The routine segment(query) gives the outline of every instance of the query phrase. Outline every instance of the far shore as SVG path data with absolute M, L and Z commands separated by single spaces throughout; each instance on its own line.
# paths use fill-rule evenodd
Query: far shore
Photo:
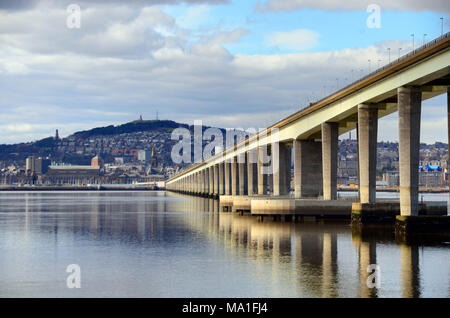
M 69 186 L 33 186 L 29 185 L 23 186 L 0 186 L 0 191 L 28 191 L 32 192 L 41 191 L 160 191 L 166 189 L 152 185 L 91 185 Z M 419 187 L 419 193 L 449 193 L 449 188 L 431 188 Z M 377 192 L 399 192 L 399 187 L 377 187 Z M 346 187 L 340 186 L 337 191 L 344 192 L 358 192 L 358 187 Z
M 155 186 L 141 185 L 106 185 L 108 186 L 100 185 L 88 185 L 84 186 L 1 186 L 0 191 L 7 191 L 11 192 L 16 191 L 27 191 L 31 192 L 44 191 L 154 191 L 165 190 Z
M 450 189 L 446 188 L 442 188 L 440 187 L 432 188 L 428 187 L 428 188 L 424 187 L 420 187 L 419 189 L 419 193 L 448 193 Z M 400 191 L 399 187 L 377 187 L 376 191 L 379 192 L 398 192 Z M 358 192 L 358 188 L 356 187 L 340 187 L 339 186 L 338 191 L 351 192 Z

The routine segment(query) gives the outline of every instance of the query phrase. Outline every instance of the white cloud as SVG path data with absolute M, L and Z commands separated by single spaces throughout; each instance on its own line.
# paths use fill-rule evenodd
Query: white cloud
M 314 9 L 331 10 L 354 10 L 365 11 L 368 5 L 374 3 L 379 4 L 382 10 L 426 11 L 445 12 L 450 13 L 450 2 L 447 0 L 431 0 L 427 1 L 419 0 L 379 0 L 375 2 L 372 0 L 348 0 L 344 1 L 340 0 L 269 0 L 262 2 L 258 2 L 256 9 L 262 12 L 269 12 L 290 11 L 306 9 L 310 8 Z
M 177 24 L 181 27 L 187 29 L 194 29 L 200 27 L 201 25 L 212 21 L 210 13 L 211 11 L 211 7 L 207 5 L 198 5 L 187 8 L 183 15 L 177 18 Z
M 161 118 L 190 123 L 195 119 L 202 119 L 205 125 L 248 127 L 265 127 L 296 111 L 313 101 L 336 89 L 336 78 L 349 82 L 354 69 L 354 78 L 368 71 L 367 59 L 387 61 L 387 46 L 394 52 L 401 46 L 404 52 L 408 51 L 408 43 L 393 41 L 380 43 L 374 46 L 325 52 L 260 55 L 232 54 L 225 48 L 224 43 L 236 43 L 249 32 L 241 28 L 231 29 L 216 27 L 206 30 L 198 37 L 193 30 L 182 28 L 160 8 L 150 7 L 145 8 L 112 6 L 106 11 L 94 6 L 85 10 L 81 30 L 70 30 L 65 27 L 66 10 L 37 8 L 33 10 L 0 12 L 0 70 L 2 82 L 0 128 L 2 132 L 0 143 L 32 140 L 54 134 L 56 128 L 64 136 L 78 130 L 112 124 L 117 124 L 136 119 L 141 113 L 146 118 L 153 118 L 157 110 Z M 295 42 L 295 50 L 304 49 L 306 44 L 313 45 L 314 37 L 298 31 L 275 35 L 272 40 L 279 46 Z
M 0 10 L 20 10 L 29 9 L 39 5 L 43 3 L 50 6 L 54 6 L 58 5 L 63 7 L 67 7 L 68 5 L 75 2 L 72 0 L 2 0 L 0 3 Z M 229 2 L 229 0 L 151 0 L 151 5 L 165 4 L 170 5 L 187 3 L 185 4 L 224 4 Z M 103 5 L 113 5 L 122 4 L 125 2 L 122 0 L 77 0 L 76 3 L 84 7 L 92 5 L 96 6 Z M 146 0 L 127 0 L 127 6 L 138 6 L 149 5 L 150 1 Z
M 269 34 L 266 41 L 268 45 L 277 47 L 281 49 L 294 50 L 300 51 L 309 49 L 313 48 L 318 44 L 319 36 L 317 32 L 305 29 L 298 29 L 293 31 L 283 32 L 274 32 Z

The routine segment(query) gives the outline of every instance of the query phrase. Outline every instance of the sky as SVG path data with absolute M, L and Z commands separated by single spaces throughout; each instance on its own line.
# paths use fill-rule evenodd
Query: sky
M 153 1 L 135 0 L 126 1 L 112 0 L 0 0 L 0 143 L 27 142 L 54 135 L 56 128 L 63 137 L 80 130 L 132 121 L 142 115 L 144 119 L 167 119 L 190 124 L 199 119 L 204 125 L 228 128 L 264 128 L 383 65 L 427 41 L 440 36 L 443 27 L 444 32 L 450 31 L 450 2 L 446 0 L 380 0 L 376 2 L 360 0 L 157 0 Z M 431 143 L 438 141 L 447 142 L 446 96 L 442 95 L 423 102 L 422 115 L 421 141 Z M 395 141 L 398 137 L 397 113 L 379 120 L 379 141 Z M 74 27 L 73 11 L 67 9 L 72 3 L 80 7 L 79 28 Z M 379 10 L 379 20 L 372 20 L 375 11 L 369 10 L 375 4 Z

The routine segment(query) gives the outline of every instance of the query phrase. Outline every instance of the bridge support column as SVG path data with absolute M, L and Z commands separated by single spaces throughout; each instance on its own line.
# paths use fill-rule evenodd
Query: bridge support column
M 294 140 L 293 148 L 294 154 L 294 178 L 295 198 L 310 197 L 317 197 L 323 192 L 322 159 L 322 143 L 308 140 Z
M 265 170 L 264 163 L 264 156 L 267 156 L 267 148 L 265 147 L 258 147 L 257 162 L 257 173 L 258 191 L 258 195 L 264 195 L 266 194 L 268 181 L 267 174 Z
M 219 195 L 224 195 L 225 193 L 225 183 L 224 179 L 225 175 L 224 170 L 224 163 L 219 163 L 218 166 L 219 185 L 218 190 L 219 188 Z
M 209 195 L 210 191 L 209 172 L 209 168 L 205 168 L 203 171 L 204 179 L 203 177 L 204 183 L 204 195 Z
M 337 197 L 337 180 L 338 158 L 338 123 L 328 122 L 322 124 L 322 149 L 323 171 L 323 196 L 324 200 L 335 200 Z
M 219 165 L 217 164 L 213 166 L 213 171 L 214 171 L 213 175 L 214 181 L 214 189 L 213 193 L 214 195 L 218 195 L 219 193 Z
M 398 92 L 399 131 L 399 157 L 400 179 L 400 211 L 402 216 L 418 216 L 418 182 L 419 176 L 418 172 L 419 160 L 420 134 L 421 104 L 422 93 L 420 87 L 399 87 Z
M 247 186 L 248 184 L 247 190 L 247 194 L 249 195 L 253 195 L 257 193 L 258 189 L 258 183 L 257 174 L 258 176 L 257 167 L 257 151 L 256 149 L 252 149 L 247 152 Z
M 214 193 L 214 167 L 212 166 L 208 168 L 207 168 L 209 176 L 209 193 L 208 191 L 209 196 L 212 196 Z
M 189 192 L 190 190 L 190 176 L 187 176 L 186 179 L 186 192 Z
M 197 191 L 197 175 L 195 172 L 192 176 L 192 192 L 194 195 Z
M 377 139 L 378 117 L 378 106 L 375 104 L 362 104 L 358 106 L 358 147 L 359 175 L 360 203 L 376 203 L 376 177 L 377 155 Z
M 283 143 L 278 143 L 272 147 L 272 169 L 273 175 L 273 196 L 287 195 L 290 181 L 291 152 L 290 147 Z M 287 172 L 289 167 L 289 173 Z
M 247 183 L 248 183 L 247 176 L 247 170 L 246 157 L 245 153 L 238 155 L 237 160 L 238 158 L 238 164 L 239 184 L 239 195 L 246 195 L 248 186 Z
M 225 161 L 224 165 L 224 169 L 225 177 L 224 176 L 225 184 L 225 195 L 231 195 L 232 186 L 231 185 L 231 162 L 229 162 Z
M 232 160 L 231 165 L 231 194 L 234 195 L 234 196 L 239 194 L 239 184 L 240 182 L 238 172 L 238 166 L 237 159 L 235 156 Z

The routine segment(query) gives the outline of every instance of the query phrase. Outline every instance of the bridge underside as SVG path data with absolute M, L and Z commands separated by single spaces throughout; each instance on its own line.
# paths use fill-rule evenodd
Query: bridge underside
M 398 111 L 400 190 L 400 212 L 402 216 L 419 216 L 418 177 L 421 115 L 422 101 L 447 93 L 447 107 L 450 115 L 449 93 L 450 81 L 450 38 L 447 34 L 439 43 L 440 50 L 405 67 L 396 69 L 396 64 L 380 72 L 391 72 L 384 76 L 363 86 L 357 83 L 343 90 L 349 90 L 346 94 L 339 98 L 330 97 L 270 127 L 265 131 L 182 173 L 167 181 L 167 189 L 175 191 L 210 196 L 233 195 L 270 195 L 274 197 L 285 196 L 293 191 L 293 199 L 320 198 L 327 201 L 337 200 L 338 139 L 340 135 L 357 128 L 358 150 L 359 196 L 361 204 L 376 204 L 376 172 L 378 119 Z M 270 154 L 270 164 L 265 164 L 261 158 L 264 153 Z M 291 176 L 291 157 L 294 157 L 294 174 Z M 293 184 L 291 189 L 291 177 Z

